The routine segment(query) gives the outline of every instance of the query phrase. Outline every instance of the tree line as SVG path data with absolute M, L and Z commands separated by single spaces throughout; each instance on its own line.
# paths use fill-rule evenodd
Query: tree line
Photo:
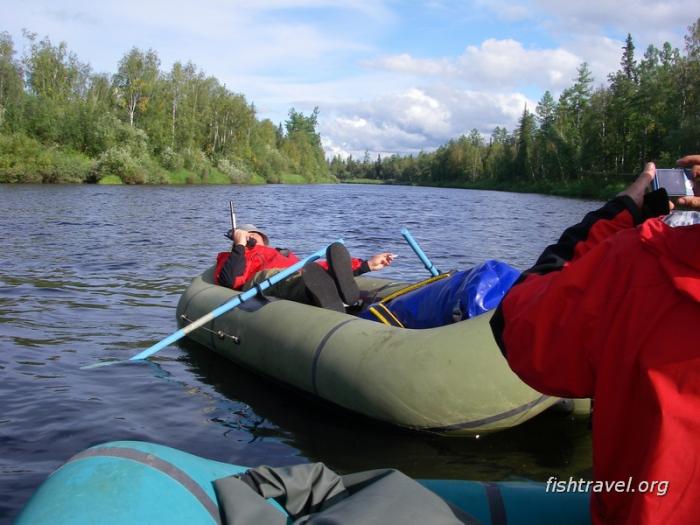
M 700 147 L 700 18 L 688 28 L 683 52 L 665 42 L 660 49 L 651 44 L 638 59 L 631 34 L 627 36 L 622 52 L 619 70 L 609 75 L 606 84 L 596 87 L 587 63 L 581 64 L 572 85 L 563 91 L 556 101 L 549 91 L 544 93 L 535 108 L 525 108 L 513 132 L 497 126 L 487 141 L 476 129 L 441 146 L 434 152 L 408 156 L 395 155 L 373 159 L 367 154 L 361 159 L 334 157 L 330 163 L 331 173 L 342 181 L 356 179 L 415 184 L 531 190 L 574 195 L 606 197 L 627 183 L 639 172 L 645 161 L 654 160 L 661 166 L 672 167 L 680 156 L 698 151 Z
M 309 116 L 292 109 L 284 125 L 257 118 L 255 105 L 191 63 L 176 62 L 168 71 L 163 71 L 156 51 L 133 48 L 123 55 L 114 74 L 97 73 L 68 49 L 64 41 L 55 46 L 47 37 L 39 39 L 36 34 L 25 31 L 26 49 L 24 56 L 18 57 L 10 33 L 0 31 L 0 182 L 117 182 L 132 183 L 205 182 L 236 183 L 301 181 L 314 182 L 331 180 L 318 131 L 318 107 Z

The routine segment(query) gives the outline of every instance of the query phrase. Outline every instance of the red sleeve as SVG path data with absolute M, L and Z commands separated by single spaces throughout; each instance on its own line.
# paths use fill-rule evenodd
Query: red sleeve
M 230 256 L 230 252 L 221 252 L 217 254 L 217 259 L 216 266 L 214 274 L 214 279 L 215 283 L 220 285 L 221 281 L 220 279 L 222 270 L 224 266 L 228 260 Z
M 619 265 L 608 261 L 619 251 L 620 233 L 627 231 L 636 234 L 632 227 L 642 219 L 641 213 L 628 196 L 608 202 L 603 208 L 587 215 L 581 223 L 566 230 L 558 242 L 545 250 L 534 267 L 524 273 L 507 294 L 492 318 L 491 324 L 494 335 L 510 366 L 526 383 L 543 393 L 565 397 L 589 397 L 592 393 L 594 376 L 591 351 L 595 349 L 596 338 L 600 336 L 600 322 L 608 302 L 611 284 Z

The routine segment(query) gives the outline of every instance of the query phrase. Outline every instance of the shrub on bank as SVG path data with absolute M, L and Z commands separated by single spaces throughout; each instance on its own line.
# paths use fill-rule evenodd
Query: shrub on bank
M 88 180 L 95 165 L 94 161 L 81 153 L 52 149 L 47 152 L 49 161 L 47 167 L 41 174 L 43 183 L 83 183 Z
M 218 160 L 217 165 L 218 170 L 227 176 L 228 178 L 227 182 L 238 184 L 243 184 L 248 183 L 250 179 L 250 175 L 246 169 L 238 162 L 223 158 Z
M 54 147 L 46 147 L 36 140 L 20 133 L 6 135 L 0 134 L 0 183 L 78 183 L 85 182 L 89 177 L 94 165 L 93 161 L 83 154 L 68 150 L 64 150 Z
M 160 162 L 162 166 L 166 169 L 171 172 L 177 172 L 184 168 L 184 161 L 183 157 L 179 153 L 175 152 L 172 148 L 168 146 L 161 152 L 160 157 Z
M 130 151 L 122 147 L 111 147 L 99 156 L 95 168 L 95 180 L 99 181 L 104 178 L 110 176 L 114 176 L 119 177 L 125 184 L 143 184 L 146 179 L 146 172 L 132 156 Z
M 149 156 L 136 156 L 126 147 L 112 147 L 99 156 L 93 172 L 93 181 L 99 182 L 106 177 L 118 177 L 125 184 L 164 184 L 168 182 L 166 171 Z

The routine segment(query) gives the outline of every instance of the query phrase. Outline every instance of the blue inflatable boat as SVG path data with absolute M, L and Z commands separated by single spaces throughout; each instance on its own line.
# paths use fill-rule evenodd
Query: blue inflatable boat
M 246 467 L 209 460 L 168 447 L 145 442 L 119 441 L 95 446 L 75 456 L 48 477 L 29 501 L 16 521 L 17 525 L 158 524 L 226 524 L 213 481 L 245 473 Z M 460 509 L 476 521 L 461 521 L 467 523 L 523 525 L 528 524 L 550 525 L 559 524 L 576 525 L 590 523 L 587 493 L 548 493 L 544 483 L 524 482 L 501 482 L 491 483 L 451 480 L 420 480 L 420 490 L 429 489 L 432 498 L 436 494 L 451 506 Z M 278 501 L 262 499 L 262 503 L 279 513 L 289 523 L 293 522 Z

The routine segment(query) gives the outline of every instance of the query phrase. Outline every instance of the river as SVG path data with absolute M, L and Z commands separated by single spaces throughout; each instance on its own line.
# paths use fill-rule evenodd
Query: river
M 596 202 L 528 194 L 414 187 L 362 185 L 128 187 L 85 185 L 1 185 L 0 197 L 2 264 L 0 268 L 0 400 L 0 522 L 11 521 L 45 477 L 75 453 L 100 442 L 125 439 L 154 441 L 213 459 L 249 465 L 322 461 L 342 472 L 393 466 L 414 477 L 501 480 L 519 478 L 544 480 L 551 476 L 590 476 L 591 444 L 587 422 L 548 412 L 507 432 L 475 438 L 444 438 L 393 429 L 308 398 L 241 369 L 195 344 L 185 342 L 162 351 L 149 361 L 88 370 L 79 368 L 105 357 L 127 358 L 176 330 L 175 305 L 190 280 L 213 263 L 216 253 L 230 248 L 223 234 L 230 227 L 229 200 L 235 201 L 238 219 L 265 229 L 275 245 L 289 247 L 302 256 L 341 236 L 353 255 L 364 257 L 387 249 L 399 255 L 393 266 L 376 275 L 417 281 L 429 275 L 399 233 L 407 226 L 439 269 L 463 269 L 489 258 L 502 259 L 522 269 L 530 266 L 546 245 L 595 206 Z

